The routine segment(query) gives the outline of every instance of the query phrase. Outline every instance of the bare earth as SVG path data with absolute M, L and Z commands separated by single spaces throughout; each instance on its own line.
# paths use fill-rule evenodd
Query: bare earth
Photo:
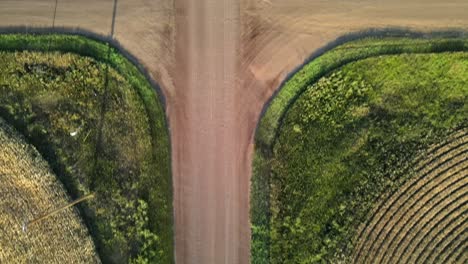
M 464 0 L 392 0 L 319 0 L 197 0 L 119 0 L 118 5 L 115 37 L 149 69 L 154 79 L 161 84 L 167 103 L 167 111 L 171 129 L 177 263 L 248 263 L 250 242 L 249 208 L 249 188 L 254 132 L 262 108 L 287 74 L 300 64 L 312 53 L 345 33 L 364 29 L 397 26 L 420 30 L 447 29 L 451 28 L 468 29 L 468 2 Z M 60 0 L 56 25 L 77 26 L 103 34 L 109 33 L 113 0 Z M 50 26 L 54 0 L 0 0 L 0 25 L 21 25 Z

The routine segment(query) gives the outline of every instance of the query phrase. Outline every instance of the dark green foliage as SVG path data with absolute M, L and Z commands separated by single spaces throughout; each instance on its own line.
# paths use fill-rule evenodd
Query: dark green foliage
M 276 132 L 271 119 L 262 119 L 257 136 L 257 145 L 252 184 L 252 263 L 299 263 L 332 262 L 345 259 L 353 250 L 352 240 L 358 225 L 366 219 L 366 215 L 383 192 L 397 188 L 402 182 L 411 176 L 411 161 L 431 144 L 439 141 L 455 129 L 468 126 L 468 110 L 466 104 L 468 92 L 468 55 L 464 53 L 443 53 L 439 54 L 408 54 L 377 57 L 356 61 L 328 74 L 313 84 L 292 78 L 290 83 L 300 85 L 306 84 L 307 88 L 296 87 L 294 91 L 301 94 L 294 103 L 277 111 L 285 113 Z M 439 51 L 452 45 L 458 49 L 467 45 L 464 41 L 439 41 L 432 45 L 426 45 L 430 51 Z M 301 71 L 299 79 L 309 78 L 313 80 L 322 73 Z M 269 139 L 264 132 L 269 130 L 278 136 Z M 270 197 L 269 208 L 260 202 L 266 197 Z M 320 62 L 315 61 L 305 67 L 311 69 Z M 273 117 L 269 109 L 264 118 Z M 269 188 L 261 189 L 265 182 L 269 182 Z M 421 46 L 416 49 L 425 51 L 426 47 Z M 337 52 L 346 57 L 340 48 Z M 271 214 L 270 218 L 258 216 Z M 364 54 L 369 51 L 361 46 Z M 280 102 L 271 104 L 279 107 Z M 385 42 L 377 40 L 376 45 Z M 376 49 L 373 45 L 368 50 Z
M 0 42 L 0 54 L 0 115 L 22 132 L 47 160 L 73 197 L 77 197 L 89 192 L 96 192 L 97 198 L 81 208 L 103 261 L 115 263 L 173 263 L 172 198 L 172 187 L 170 169 L 169 141 L 163 109 L 156 93 L 136 67 L 107 45 L 81 37 L 52 35 L 42 36 L 20 35 L 0 35 Z M 38 52 L 24 51 L 29 49 L 38 51 L 45 50 L 56 50 L 60 52 Z M 80 56 L 72 53 L 89 56 L 94 58 Z

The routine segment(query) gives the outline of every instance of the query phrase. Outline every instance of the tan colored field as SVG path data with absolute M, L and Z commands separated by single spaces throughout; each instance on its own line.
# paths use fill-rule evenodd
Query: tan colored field
M 29 145 L 17 134 L 0 119 L 0 192 L 1 196 L 0 205 L 0 263 L 100 263 L 91 238 L 86 227 L 82 222 L 76 209 L 69 208 L 42 221 L 30 226 L 27 232 L 23 232 L 22 227 L 24 220 L 31 220 L 49 211 L 67 204 L 70 200 L 61 184 L 37 151 Z
M 312 1 L 308 0 L 202 0 L 198 1 L 180 0 L 119 0 L 116 23 L 116 38 L 149 69 L 155 80 L 160 83 L 167 100 L 167 111 L 171 129 L 177 263 L 248 263 L 250 235 L 249 214 L 249 184 L 255 127 L 264 105 L 288 73 L 298 66 L 312 53 L 344 33 L 374 27 L 379 28 L 397 26 L 420 30 L 458 28 L 468 28 L 468 2 L 461 0 L 438 1 L 434 0 L 389 1 L 355 0 Z M 101 33 L 110 32 L 111 0 L 63 0 L 59 2 L 56 25 L 77 26 Z M 52 0 L 1 0 L 0 5 L 0 25 L 26 25 L 41 26 L 52 25 Z

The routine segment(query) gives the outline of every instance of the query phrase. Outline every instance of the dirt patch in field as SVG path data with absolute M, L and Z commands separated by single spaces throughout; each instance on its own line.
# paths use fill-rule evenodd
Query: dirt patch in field
M 176 262 L 181 263 L 247 263 L 249 259 L 250 227 L 249 222 L 249 184 L 255 127 L 264 105 L 288 73 L 303 62 L 309 55 L 344 33 L 374 27 L 400 26 L 420 30 L 455 28 L 468 28 L 468 3 L 462 0 L 440 1 L 433 0 L 395 1 L 348 0 L 320 1 L 298 0 L 285 1 L 275 0 L 234 0 L 222 1 L 206 0 L 194 2 L 187 0 L 118 0 L 115 37 L 149 69 L 152 75 L 162 86 L 167 102 L 167 112 L 171 128 L 176 240 Z M 93 1 L 89 0 L 76 1 L 59 1 L 56 25 L 78 26 L 100 33 L 109 32 L 112 10 L 112 0 Z M 37 0 L 6 0 L 0 2 L 0 25 L 50 25 L 53 1 Z

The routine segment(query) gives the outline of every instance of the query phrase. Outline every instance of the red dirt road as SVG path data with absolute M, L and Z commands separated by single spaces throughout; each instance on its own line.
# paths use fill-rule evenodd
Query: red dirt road
M 177 78 L 174 77 L 176 105 L 169 114 L 175 118 L 171 124 L 171 131 L 179 131 L 173 134 L 172 141 L 175 146 L 179 147 L 173 157 L 173 164 L 180 164 L 173 167 L 175 193 L 176 263 L 246 263 L 248 259 L 248 229 L 248 219 L 247 200 L 244 194 L 248 193 L 248 178 L 238 175 L 243 161 L 242 145 L 249 142 L 238 142 L 236 132 L 240 123 L 235 114 L 237 106 L 235 92 L 239 90 L 238 64 L 239 60 L 239 4 L 234 0 L 221 1 L 217 0 L 183 1 L 176 1 L 176 60 Z M 191 144 L 184 144 L 188 139 Z M 241 245 L 240 241 L 247 241 Z
M 420 30 L 456 28 L 468 29 L 468 1 L 462 0 L 279 0 L 118 0 L 115 37 L 148 68 L 155 80 L 160 83 L 166 98 L 172 141 L 172 162 L 174 186 L 176 263 L 248 263 L 250 242 L 249 207 L 249 186 L 254 132 L 262 107 L 288 73 L 303 62 L 314 51 L 347 32 L 370 28 L 397 26 Z M 79 26 L 88 30 L 105 34 L 109 32 L 113 0 L 59 0 L 56 26 Z M 50 26 L 54 0 L 0 0 L 0 25 L 17 25 Z

